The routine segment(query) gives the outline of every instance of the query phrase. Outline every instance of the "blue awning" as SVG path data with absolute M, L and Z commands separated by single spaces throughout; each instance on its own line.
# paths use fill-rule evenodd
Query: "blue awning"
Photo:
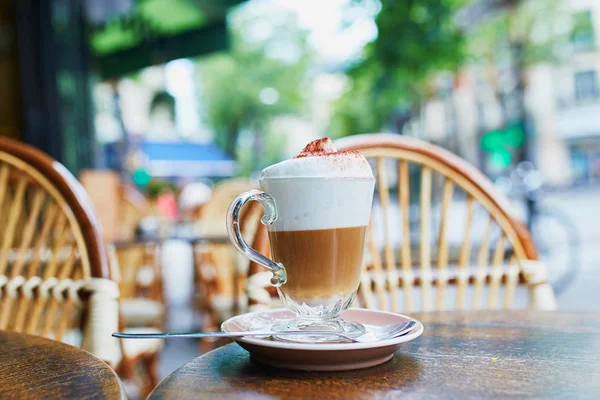
M 214 144 L 202 144 L 183 142 L 144 142 L 139 144 L 139 148 L 145 155 L 147 160 L 150 174 L 154 177 L 224 177 L 236 175 L 236 162 L 224 152 Z

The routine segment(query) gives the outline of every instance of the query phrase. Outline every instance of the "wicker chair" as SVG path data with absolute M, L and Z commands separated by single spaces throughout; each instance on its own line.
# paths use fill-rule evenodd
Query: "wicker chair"
M 473 309 L 513 308 L 517 285 L 525 285 L 529 291 L 528 306 L 537 309 L 555 309 L 556 303 L 553 292 L 547 281 L 546 267 L 539 259 L 528 230 L 511 214 L 508 202 L 482 173 L 461 158 L 441 148 L 414 138 L 388 134 L 371 134 L 349 137 L 336 141 L 337 150 L 358 150 L 372 162 L 377 181 L 373 213 L 368 231 L 363 274 L 357 298 L 358 303 L 365 307 L 407 312 L 473 308 Z M 268 276 L 260 266 L 251 265 L 248 286 L 249 302 L 254 307 L 266 307 L 274 296 L 274 291 L 268 285 Z M 265 226 L 260 226 L 253 246 L 265 254 L 269 252 Z M 411 204 L 411 194 L 418 198 L 418 206 Z M 392 226 L 400 227 L 394 238 Z M 390 171 L 398 176 L 392 180 Z M 432 194 L 439 194 L 438 202 Z M 457 227 L 463 228 L 457 236 Z M 392 206 L 397 197 L 397 207 Z
M 165 322 L 165 301 L 163 293 L 161 262 L 161 241 L 141 241 L 136 239 L 136 230 L 140 225 L 143 219 L 150 215 L 151 208 L 148 202 L 140 192 L 130 187 L 122 185 L 121 190 L 118 211 L 120 225 L 118 227 L 119 235 L 116 248 L 116 252 L 119 263 L 121 275 L 121 317 L 126 327 L 155 327 L 163 330 Z
M 111 267 L 98 222 L 86 193 L 76 180 L 63 166 L 44 154 L 26 145 L 0 137 L 0 222 L 4 228 L 0 232 L 0 328 L 48 337 L 82 347 L 115 367 L 123 360 L 119 342 L 110 335 L 118 328 L 118 306 L 119 288 L 115 279 L 119 276 Z
M 141 220 L 151 214 L 151 208 L 145 197 L 138 191 L 130 187 L 122 185 L 119 191 L 118 222 L 118 240 L 116 244 L 116 255 L 120 271 L 120 310 L 121 324 L 126 332 L 159 332 L 164 330 L 166 313 L 165 301 L 163 293 L 160 242 L 152 241 L 146 242 L 136 240 L 136 228 L 140 225 Z M 131 379 L 135 378 L 134 366 L 141 363 L 148 380 L 141 379 L 142 396 L 146 396 L 158 383 L 158 359 L 162 346 L 162 341 L 154 340 L 152 341 L 124 341 L 124 345 L 129 347 L 130 357 L 127 364 L 119 369 L 119 374 L 126 379 Z
M 117 215 L 118 215 L 117 240 L 124 241 L 136 240 L 136 231 L 143 219 L 151 215 L 152 211 L 150 203 L 144 195 L 136 189 L 127 185 L 121 184 L 119 189 Z
M 249 261 L 235 251 L 230 243 L 213 243 L 209 244 L 196 244 L 194 248 L 195 280 L 197 289 L 199 307 L 205 314 L 203 325 L 203 330 L 217 330 L 221 322 L 230 316 L 245 310 L 247 302 L 245 295 L 245 282 L 248 272 Z M 200 234 L 204 237 L 222 237 L 227 235 L 225 220 L 227 208 L 232 200 L 240 193 L 255 188 L 249 180 L 243 179 L 230 179 L 218 183 L 214 188 L 211 199 L 204 204 L 198 224 Z M 245 232 L 249 235 L 253 235 L 256 231 L 257 219 L 253 222 L 249 220 Z M 242 219 L 246 214 L 247 210 L 243 210 Z M 209 339 L 201 343 L 211 343 Z

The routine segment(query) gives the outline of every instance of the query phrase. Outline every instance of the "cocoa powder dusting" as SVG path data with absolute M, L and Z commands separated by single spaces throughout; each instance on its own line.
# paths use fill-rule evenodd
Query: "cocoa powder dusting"
M 311 142 L 305 146 L 303 150 L 293 158 L 300 158 L 318 156 L 329 156 L 334 157 L 336 163 L 345 168 L 349 164 L 353 158 L 364 160 L 363 156 L 357 151 L 349 150 L 338 152 L 330 138 L 325 137 Z
M 331 139 L 327 138 L 323 138 L 313 141 L 306 145 L 302 151 L 296 156 L 293 158 L 300 158 L 314 156 L 318 156 L 327 154 L 336 153 L 336 149 Z

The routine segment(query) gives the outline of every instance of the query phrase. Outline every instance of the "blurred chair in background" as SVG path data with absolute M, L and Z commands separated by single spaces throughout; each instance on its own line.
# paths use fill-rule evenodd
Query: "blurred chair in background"
M 239 255 L 227 239 L 227 232 L 225 220 L 227 208 L 232 200 L 240 193 L 256 187 L 251 181 L 244 179 L 231 179 L 220 182 L 215 186 L 210 199 L 203 205 L 197 225 L 197 232 L 201 238 L 212 239 L 218 239 L 221 243 L 217 242 L 205 244 L 199 243 L 194 246 L 195 281 L 197 290 L 197 297 L 196 302 L 199 308 L 204 314 L 202 330 L 218 330 L 221 322 L 225 319 L 245 308 L 247 301 L 244 288 L 245 284 L 239 280 L 241 276 L 245 282 L 249 262 Z M 201 343 L 211 343 L 210 339 Z M 249 222 L 248 227 L 253 227 Z M 255 232 L 255 228 L 250 231 Z
M 79 179 L 89 196 L 95 209 L 97 215 L 102 227 L 102 233 L 104 240 L 108 243 L 113 242 L 118 235 L 119 215 L 119 205 L 120 179 L 118 173 L 111 170 L 83 170 L 79 175 Z
M 140 228 L 144 219 L 152 215 L 152 210 L 149 202 L 145 196 L 138 190 L 126 184 L 119 184 L 117 211 L 117 226 L 115 240 L 122 241 L 133 241 L 137 239 Z
M 239 194 L 245 191 L 253 189 L 257 187 L 253 182 L 248 179 L 242 178 L 234 178 L 224 180 L 216 184 L 209 199 L 204 204 L 196 222 L 198 234 L 203 237 L 223 237 L 227 235 L 227 230 L 225 220 L 227 210 L 231 201 Z
M 120 267 L 121 279 L 121 299 L 120 303 L 121 321 L 127 332 L 159 332 L 165 330 L 166 308 L 162 282 L 161 253 L 161 243 L 159 239 L 145 241 L 139 239 L 138 232 L 145 218 L 152 218 L 150 205 L 146 198 L 138 190 L 126 185 L 120 185 L 118 201 L 118 208 L 119 222 L 117 226 L 116 255 Z M 134 362 L 141 362 L 144 367 L 148 382 L 142 381 L 144 389 L 141 395 L 146 396 L 158 383 L 158 359 L 162 345 L 161 341 L 152 341 L 153 346 L 137 347 L 135 341 L 129 341 L 136 358 Z M 133 371 L 122 371 L 130 378 L 136 377 Z
M 119 244 L 116 248 L 116 256 L 121 275 L 120 288 L 121 292 L 120 311 L 120 320 L 123 331 L 133 333 L 148 333 L 164 331 L 165 323 L 165 308 L 162 288 L 161 271 L 158 261 L 160 257 L 160 246 L 153 243 L 135 243 Z M 130 356 L 130 361 L 117 370 L 122 379 L 133 380 L 142 388 L 140 395 L 144 398 L 158 383 L 158 360 L 162 346 L 162 340 L 124 340 L 123 344 Z M 137 373 L 136 365 L 143 365 L 143 376 Z
M 179 208 L 185 220 L 194 222 L 200 220 L 202 212 L 203 206 L 208 202 L 212 195 L 212 187 L 203 182 L 191 182 L 184 186 L 178 197 Z
M 413 138 L 397 135 L 371 134 L 353 136 L 336 141 L 337 150 L 357 150 L 367 157 L 372 164 L 377 181 L 373 212 L 368 232 L 363 276 L 357 297 L 358 303 L 365 307 L 409 312 L 454 309 L 510 308 L 514 305 L 516 285 L 525 285 L 529 291 L 529 307 L 544 310 L 557 308 L 552 288 L 548 285 L 546 266 L 540 262 L 527 228 L 511 215 L 509 204 L 481 172 L 457 156 L 437 146 Z M 250 307 L 269 307 L 277 293 L 269 285 L 270 274 L 253 262 L 250 266 L 247 291 Z M 252 246 L 266 255 L 270 253 L 266 227 L 260 225 Z M 411 192 L 418 195 L 418 232 L 411 232 Z M 439 189 L 440 202 L 433 202 L 433 188 Z M 390 179 L 393 171 L 397 179 Z M 399 232 L 394 232 L 394 227 L 400 227 Z M 434 261 L 438 268 L 431 268 Z M 454 201 L 462 197 L 464 201 Z
M 100 224 L 94 212 L 92 204 L 80 183 L 59 163 L 33 148 L 11 140 L 0 138 L 0 220 L 4 227 L 0 232 L 0 328 L 53 338 L 86 349 L 119 370 L 132 365 L 133 359 L 130 347 L 111 337 L 111 333 L 119 328 L 119 271 L 102 238 Z M 137 346 L 143 347 L 149 343 L 143 342 Z
M 116 253 L 118 262 L 121 267 L 121 317 L 125 327 L 154 327 L 161 330 L 165 328 L 165 309 L 163 289 L 160 277 L 162 273 L 159 262 L 160 258 L 160 247 L 151 243 L 131 243 L 133 244 L 118 246 Z
M 96 207 L 105 219 L 104 223 L 110 226 L 109 232 L 104 235 L 115 250 L 115 263 L 119 266 L 121 299 L 119 303 L 121 327 L 128 332 L 158 332 L 164 330 L 165 320 L 165 308 L 162 286 L 162 271 L 160 267 L 160 240 L 143 241 L 138 238 L 137 232 L 144 219 L 151 217 L 151 206 L 143 195 L 134 188 L 120 183 L 116 172 L 108 171 L 84 171 L 81 176 L 82 182 L 91 195 Z M 130 340 L 122 342 L 130 358 L 118 368 L 119 376 L 128 381 L 134 380 L 140 389 L 140 394 L 143 398 L 158 384 L 158 359 L 163 342 L 156 340 L 140 341 Z M 143 371 L 138 371 L 137 366 L 143 366 Z
M 164 329 L 165 321 L 165 301 L 162 287 L 161 250 L 160 242 L 156 240 L 144 241 L 137 240 L 136 232 L 142 224 L 143 219 L 149 217 L 150 209 L 149 204 L 141 193 L 134 189 L 125 185 L 121 186 L 119 212 L 121 224 L 119 226 L 119 235 L 116 248 L 116 252 L 121 270 L 121 316 L 126 327 L 155 327 L 159 329 Z

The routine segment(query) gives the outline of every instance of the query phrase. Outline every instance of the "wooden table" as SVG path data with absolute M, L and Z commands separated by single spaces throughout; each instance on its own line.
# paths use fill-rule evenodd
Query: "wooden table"
M 167 377 L 151 394 L 150 399 L 299 398 L 315 399 L 410 398 L 454 398 L 458 399 L 491 397 L 504 398 L 600 398 L 600 314 L 514 311 L 499 312 L 448 312 L 414 316 L 425 324 L 425 332 L 419 339 L 405 344 L 392 360 L 382 365 L 363 370 L 328 373 L 317 373 L 283 370 L 261 365 L 250 360 L 248 353 L 234 343 L 208 353 L 186 364 Z
M 105 363 L 84 350 L 55 341 L 35 336 L 12 332 L 0 331 L 0 399 L 41 399 L 45 398 L 54 399 L 87 399 L 123 399 L 127 397 L 121 383 L 115 372 Z

